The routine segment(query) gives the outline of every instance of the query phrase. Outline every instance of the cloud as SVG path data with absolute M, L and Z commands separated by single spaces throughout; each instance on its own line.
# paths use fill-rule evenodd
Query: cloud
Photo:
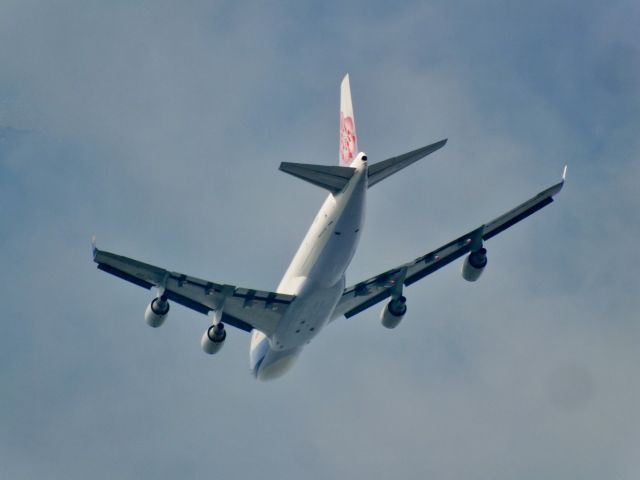
M 635 369 L 639 337 L 637 289 L 638 139 L 636 7 L 629 2 L 599 3 L 541 2 L 518 6 L 497 0 L 480 8 L 473 2 L 323 4 L 203 2 L 65 2 L 54 5 L 35 1 L 4 2 L 0 8 L 0 125 L 0 197 L 4 328 L 0 341 L 3 478 L 173 478 L 177 476 L 366 477 L 443 478 L 636 477 L 640 388 Z M 151 294 L 96 271 L 90 260 L 89 240 L 95 232 L 101 247 L 203 278 L 266 289 L 274 288 L 322 200 L 323 193 L 276 171 L 281 160 L 332 164 L 337 158 L 338 84 L 344 72 L 350 71 L 360 145 L 374 161 L 449 137 L 446 148 L 371 190 L 364 238 L 348 274 L 350 283 L 419 255 L 492 218 L 558 180 L 563 164 L 569 163 L 569 179 L 557 202 L 488 244 L 490 266 L 479 284 L 463 283 L 456 263 L 408 290 L 409 314 L 393 333 L 380 328 L 376 309 L 332 325 L 310 345 L 291 374 L 272 384 L 257 384 L 247 372 L 247 335 L 232 331 L 221 355 L 208 359 L 197 346 L 208 319 L 176 306 L 163 329 L 150 331 L 141 318 Z

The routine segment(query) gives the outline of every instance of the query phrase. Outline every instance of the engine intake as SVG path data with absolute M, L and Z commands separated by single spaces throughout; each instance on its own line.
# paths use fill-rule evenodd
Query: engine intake
M 403 295 L 397 298 L 390 300 L 385 306 L 381 312 L 380 316 L 382 325 L 386 328 L 391 329 L 396 328 L 403 318 L 407 310 L 406 299 Z
M 223 323 L 219 323 L 216 325 L 211 325 L 203 335 L 201 341 L 201 347 L 205 353 L 212 355 L 220 351 L 224 344 L 226 337 L 226 331 Z
M 466 258 L 462 266 L 462 276 L 466 281 L 475 282 L 481 275 L 487 264 L 487 252 L 485 248 L 480 249 L 470 253 Z
M 145 320 L 148 325 L 154 328 L 160 327 L 165 321 L 170 308 L 169 302 L 165 299 L 161 298 L 154 298 L 147 307 L 145 313 Z

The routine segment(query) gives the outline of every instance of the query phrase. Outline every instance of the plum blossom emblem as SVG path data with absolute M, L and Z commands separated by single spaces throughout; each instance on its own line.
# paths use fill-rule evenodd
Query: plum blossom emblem
M 340 152 L 342 163 L 349 164 L 353 160 L 357 147 L 357 143 L 353 118 L 349 116 L 345 117 L 341 111 L 340 124 Z

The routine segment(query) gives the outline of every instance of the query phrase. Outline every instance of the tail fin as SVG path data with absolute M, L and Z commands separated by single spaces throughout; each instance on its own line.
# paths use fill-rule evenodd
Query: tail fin
M 340 116 L 339 150 L 340 166 L 349 166 L 356 157 L 358 152 L 356 130 L 351 95 L 349 79 L 348 73 L 343 79 L 341 83 Z

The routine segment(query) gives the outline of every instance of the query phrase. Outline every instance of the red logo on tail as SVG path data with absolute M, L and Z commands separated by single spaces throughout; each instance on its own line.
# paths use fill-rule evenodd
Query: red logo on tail
M 352 117 L 345 117 L 341 111 L 340 120 L 340 151 L 341 163 L 345 165 L 349 165 L 353 159 L 357 149 L 357 141 L 355 133 L 355 125 Z

